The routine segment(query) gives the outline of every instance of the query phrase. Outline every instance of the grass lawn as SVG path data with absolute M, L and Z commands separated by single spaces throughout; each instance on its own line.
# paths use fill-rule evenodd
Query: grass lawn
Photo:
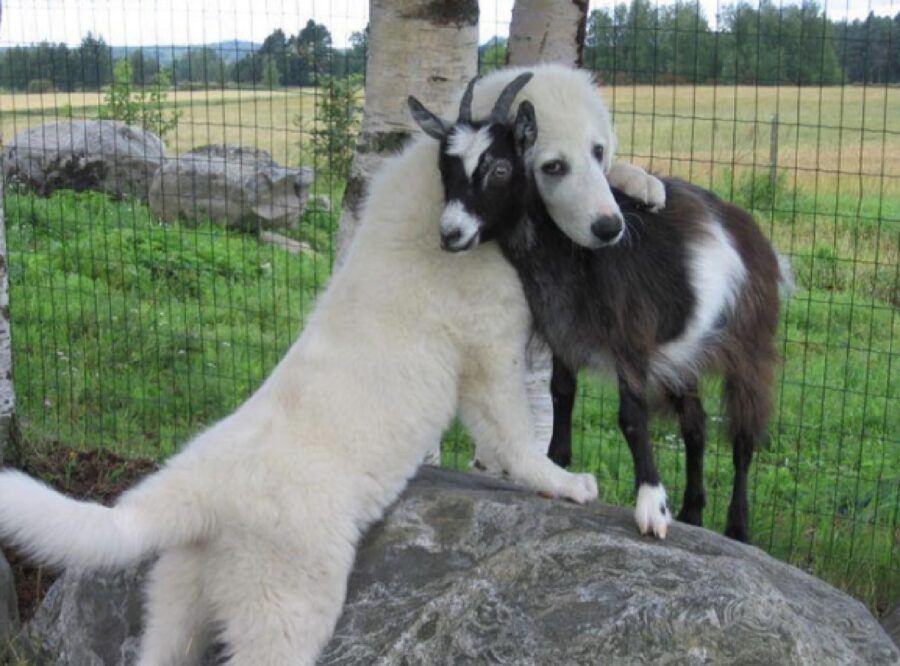
M 605 91 L 615 112 L 621 153 L 664 173 L 686 175 L 751 209 L 780 250 L 791 256 L 799 288 L 785 307 L 780 346 L 784 358 L 769 448 L 758 455 L 751 477 L 754 544 L 849 591 L 879 613 L 900 601 L 900 89 L 683 88 L 619 87 Z M 7 191 L 6 206 L 16 383 L 27 454 L 61 443 L 81 449 L 107 449 L 129 456 L 164 457 L 205 425 L 228 413 L 260 383 L 294 338 L 329 275 L 332 256 L 330 236 L 337 222 L 342 183 L 323 178 L 317 186 L 333 197 L 333 213 L 309 209 L 296 233 L 315 249 L 299 257 L 218 226 L 159 225 L 143 205 L 92 194 L 58 193 L 48 199 Z M 171 101 L 187 113 L 169 141 L 171 152 L 222 140 L 268 148 L 282 163 L 297 164 L 301 134 L 291 121 L 297 112 L 312 115 L 311 91 L 175 93 Z M 632 501 L 632 462 L 616 426 L 616 393 L 603 379 L 583 377 L 576 415 L 576 465 L 598 475 L 604 500 L 627 505 Z M 730 446 L 718 435 L 718 388 L 712 380 L 706 390 L 711 439 L 707 457 L 707 527 L 722 530 L 732 477 Z M 54 117 L 64 97 L 0 95 L 3 136 Z M 674 425 L 662 419 L 655 427 L 659 466 L 677 508 L 683 488 L 684 461 Z M 444 463 L 465 467 L 471 448 L 466 435 L 454 427 L 445 440 Z M 769 117 L 779 112 L 779 173 L 774 184 L 768 180 Z M 98 101 L 85 96 L 70 103 L 85 115 Z

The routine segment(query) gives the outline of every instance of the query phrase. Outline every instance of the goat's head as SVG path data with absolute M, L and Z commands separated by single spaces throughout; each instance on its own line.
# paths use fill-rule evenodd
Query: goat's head
M 524 212 L 527 175 L 523 155 L 527 147 L 517 143 L 513 128 L 505 121 L 514 97 L 532 76 L 529 72 L 521 75 L 508 85 L 498 99 L 490 116 L 485 121 L 474 121 L 471 116 L 472 93 L 476 79 L 471 80 L 461 101 L 457 122 L 451 123 L 436 116 L 413 97 L 407 99 L 413 117 L 423 130 L 441 143 L 439 166 L 445 191 L 446 206 L 440 222 L 441 248 L 453 252 L 465 251 L 496 236 L 504 224 L 513 224 Z
M 408 101 L 413 117 L 423 130 L 441 143 L 439 164 L 447 205 L 441 219 L 441 244 L 445 250 L 457 252 L 467 250 L 516 224 L 524 216 L 529 187 L 535 186 L 550 215 L 559 228 L 579 245 L 595 248 L 615 243 L 620 239 L 624 228 L 622 217 L 606 181 L 602 166 L 603 148 L 575 134 L 570 141 L 552 141 L 543 146 L 536 146 L 538 132 L 535 108 L 527 100 L 522 102 L 511 126 L 507 121 L 514 97 L 531 78 L 530 72 L 518 76 L 504 88 L 487 120 L 473 121 L 471 112 L 472 94 L 477 77 L 470 82 L 460 104 L 459 117 L 455 124 L 441 119 L 411 96 Z

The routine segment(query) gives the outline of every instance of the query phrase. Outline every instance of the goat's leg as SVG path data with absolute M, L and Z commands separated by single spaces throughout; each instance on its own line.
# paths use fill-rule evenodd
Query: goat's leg
M 641 533 L 646 534 L 651 532 L 660 539 L 665 538 L 671 517 L 667 504 L 666 492 L 660 481 L 653 457 L 649 434 L 649 415 L 644 394 L 634 391 L 620 375 L 619 380 L 619 426 L 630 448 L 634 463 L 637 496 L 635 519 Z
M 571 464 L 572 454 L 572 417 L 577 387 L 577 377 L 558 357 L 554 356 L 553 361 L 553 369 L 550 387 L 553 405 L 553 429 L 548 454 L 553 462 L 562 467 L 567 467 Z
M 733 440 L 733 461 L 735 470 L 732 497 L 728 512 L 724 535 L 739 541 L 748 542 L 750 538 L 749 517 L 749 506 L 747 490 L 748 475 L 754 450 L 754 438 L 746 432 L 738 432 Z
M 771 396 L 776 358 L 772 335 L 754 340 L 755 346 L 748 350 L 741 347 L 729 361 L 729 368 L 724 375 L 723 394 L 728 429 L 733 448 L 734 478 L 732 497 L 727 516 L 725 536 L 744 542 L 750 542 L 750 514 L 748 498 L 748 476 L 756 444 L 764 440 L 771 409 Z
M 686 390 L 668 394 L 668 398 L 677 416 L 686 452 L 686 484 L 682 506 L 677 518 L 681 522 L 702 526 L 702 513 L 705 506 L 705 495 L 703 474 L 706 433 L 706 415 L 695 385 Z

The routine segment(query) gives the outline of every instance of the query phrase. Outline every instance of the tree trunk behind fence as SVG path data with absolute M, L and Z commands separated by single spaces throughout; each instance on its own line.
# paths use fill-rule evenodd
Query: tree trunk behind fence
M 513 10 L 508 47 L 508 64 L 513 65 L 529 65 L 541 62 L 553 62 L 581 66 L 587 16 L 588 0 L 516 0 Z
M 369 180 L 383 158 L 398 150 L 406 141 L 415 127 L 407 109 L 406 98 L 413 93 L 432 109 L 454 117 L 450 108 L 454 93 L 477 73 L 478 0 L 459 0 L 452 2 L 435 2 L 431 0 L 370 0 L 369 45 L 363 118 L 350 178 L 347 184 L 338 234 L 336 263 L 340 264 L 360 219 L 360 206 L 367 190 Z
M 587 15 L 588 0 L 516 0 L 513 10 L 509 41 L 508 60 L 510 65 L 528 65 L 540 62 L 553 62 L 576 66 L 581 66 Z M 528 365 L 527 388 L 534 421 L 537 447 L 546 452 L 552 435 L 553 417 L 553 406 L 550 394 L 550 381 L 552 372 L 552 355 L 544 342 L 536 337 L 529 346 L 527 360 Z
M 0 176 L 0 460 L 2 460 L 8 445 L 16 435 L 15 414 L 15 397 L 12 370 L 12 352 L 9 301 L 8 269 L 4 207 L 4 185 L 2 176 Z M 0 0 L 0 22 L 2 22 L 2 0 Z

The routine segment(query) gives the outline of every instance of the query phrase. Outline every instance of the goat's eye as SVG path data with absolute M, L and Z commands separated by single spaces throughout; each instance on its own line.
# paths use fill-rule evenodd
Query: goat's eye
M 556 160 L 551 160 L 541 165 L 541 169 L 545 174 L 553 176 L 561 176 L 568 172 L 568 168 L 564 160 L 554 159 Z
M 594 157 L 597 161 L 602 163 L 604 155 L 604 147 L 601 145 L 595 145 L 592 152 Z

